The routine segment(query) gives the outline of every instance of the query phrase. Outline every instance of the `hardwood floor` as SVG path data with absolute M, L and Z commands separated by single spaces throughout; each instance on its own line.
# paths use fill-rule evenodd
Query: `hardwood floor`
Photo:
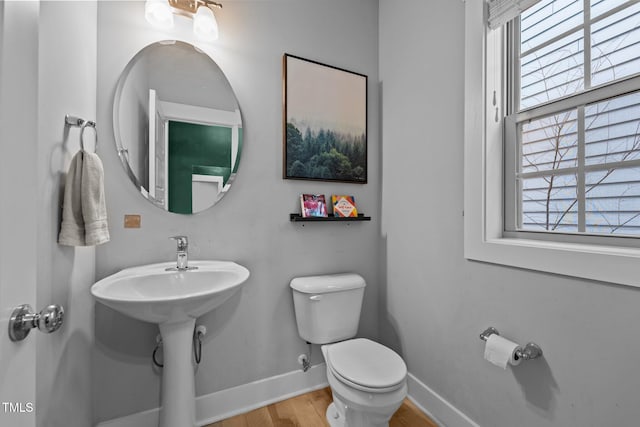
M 325 417 L 326 409 L 332 401 L 330 387 L 322 389 L 279 402 L 224 420 L 205 426 L 206 427 L 301 427 L 329 427 Z M 390 427 L 439 427 L 423 413 L 409 400 L 405 399 L 403 404 L 390 420 Z

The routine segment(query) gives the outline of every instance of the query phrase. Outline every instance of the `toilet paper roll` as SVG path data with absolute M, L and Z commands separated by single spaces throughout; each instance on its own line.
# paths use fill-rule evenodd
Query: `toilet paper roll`
M 506 369 L 507 364 L 518 365 L 522 360 L 516 357 L 516 351 L 521 350 L 521 346 L 496 334 L 492 334 L 487 338 L 485 347 L 484 358 L 491 363 L 504 369 Z

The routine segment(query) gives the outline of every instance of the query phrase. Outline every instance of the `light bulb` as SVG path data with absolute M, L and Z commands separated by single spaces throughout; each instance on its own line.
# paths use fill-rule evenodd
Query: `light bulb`
M 145 4 L 145 17 L 148 22 L 157 27 L 162 28 L 172 28 L 174 24 L 173 17 L 173 13 L 167 0 L 147 0 Z
M 219 32 L 218 31 L 218 25 L 213 12 L 209 7 L 203 6 L 198 8 L 193 20 L 194 21 L 193 26 L 194 33 L 198 36 L 206 40 L 212 41 L 218 39 Z

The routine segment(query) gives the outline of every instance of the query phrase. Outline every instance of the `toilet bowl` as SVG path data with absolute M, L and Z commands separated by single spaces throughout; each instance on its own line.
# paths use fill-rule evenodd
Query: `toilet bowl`
M 407 394 L 407 368 L 402 358 L 392 350 L 380 344 L 365 338 L 355 338 L 360 316 L 365 284 L 364 278 L 356 274 L 349 273 L 293 278 L 290 284 L 293 291 L 295 314 L 300 337 L 309 343 L 320 344 L 327 367 L 327 378 L 332 391 L 333 401 L 327 410 L 327 420 L 332 427 L 388 427 L 389 420 L 402 403 Z
M 333 344 L 323 345 L 321 349 L 327 366 L 327 378 L 333 394 L 333 402 L 327 410 L 326 417 L 332 427 L 387 427 L 389 420 L 402 403 L 407 394 L 406 366 L 401 357 L 387 347 L 368 339 L 358 338 Z

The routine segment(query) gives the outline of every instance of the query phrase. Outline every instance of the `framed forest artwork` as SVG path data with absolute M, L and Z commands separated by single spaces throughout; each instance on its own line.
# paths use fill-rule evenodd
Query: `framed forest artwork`
M 367 76 L 292 55 L 284 54 L 283 62 L 283 178 L 360 183 L 367 183 Z

